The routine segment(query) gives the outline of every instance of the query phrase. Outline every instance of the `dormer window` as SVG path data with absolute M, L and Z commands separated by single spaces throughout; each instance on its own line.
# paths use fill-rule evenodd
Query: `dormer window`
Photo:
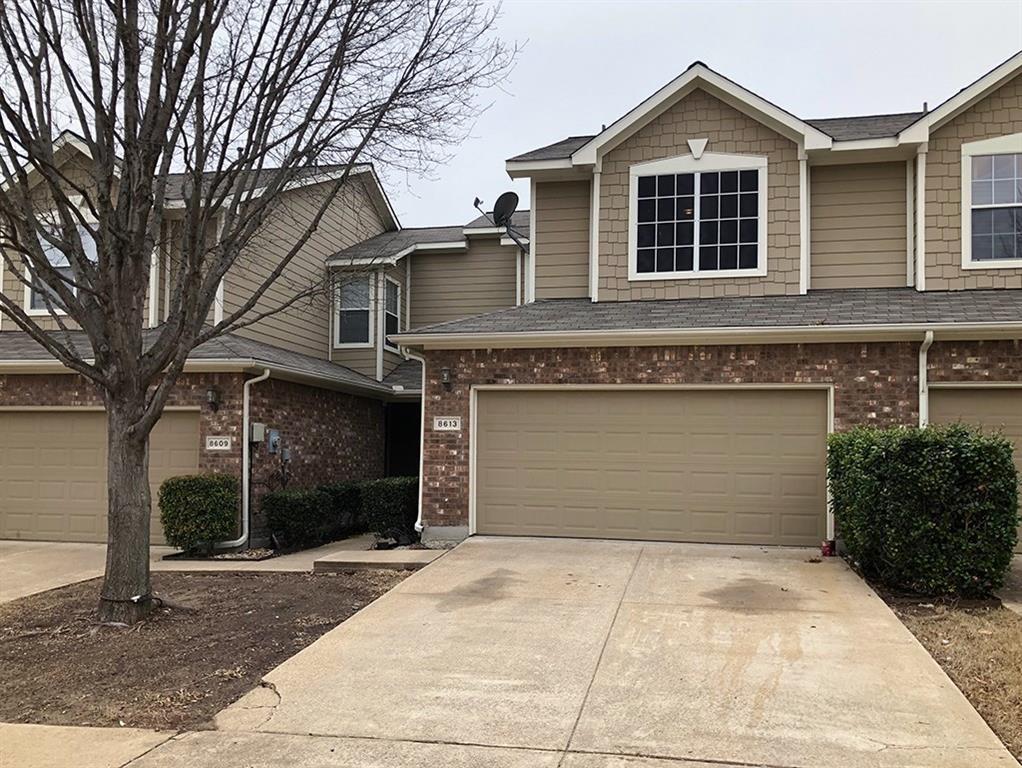
M 690 155 L 633 166 L 630 173 L 631 214 L 629 224 L 630 280 L 722 277 L 766 274 L 766 158 L 704 153 L 698 160 Z
M 1002 267 L 1015 268 L 1022 267 L 1022 133 L 962 144 L 962 267 L 968 269 L 995 268 Z

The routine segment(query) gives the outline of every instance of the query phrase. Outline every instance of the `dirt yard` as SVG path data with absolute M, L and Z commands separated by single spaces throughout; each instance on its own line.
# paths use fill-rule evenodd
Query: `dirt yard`
M 0 721 L 89 726 L 128 726 L 175 730 L 209 727 L 213 715 L 259 683 L 263 675 L 397 584 L 406 574 L 380 571 L 316 575 L 283 573 L 158 573 L 153 576 L 154 590 L 184 607 L 159 609 L 151 618 L 129 629 L 97 626 L 94 614 L 100 580 L 84 582 L 0 605 Z
M 944 669 L 1014 756 L 1022 762 L 1022 617 L 994 603 L 948 604 L 929 604 L 926 599 L 884 596 L 897 615 Z

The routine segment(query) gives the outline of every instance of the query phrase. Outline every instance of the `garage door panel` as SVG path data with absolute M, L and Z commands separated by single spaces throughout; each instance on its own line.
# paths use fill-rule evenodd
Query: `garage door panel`
M 479 392 L 477 405 L 476 530 L 482 533 L 816 545 L 825 534 L 825 474 L 826 392 L 816 390 L 719 390 L 508 390 Z
M 97 542 L 106 541 L 106 415 L 99 411 L 0 411 L 0 431 L 12 447 L 0 451 L 0 537 L 27 539 Z M 197 472 L 199 447 L 198 416 L 195 412 L 166 412 L 153 430 L 150 451 L 150 485 L 154 501 L 151 528 L 154 543 L 164 542 L 155 502 L 159 485 L 168 477 Z
M 999 432 L 1014 444 L 1013 454 L 1016 467 L 1022 474 L 1022 387 L 980 388 L 967 387 L 950 389 L 930 388 L 930 423 L 939 424 L 963 423 L 981 427 L 986 430 Z M 1019 542 L 1015 551 L 1022 552 L 1022 524 L 1019 528 Z

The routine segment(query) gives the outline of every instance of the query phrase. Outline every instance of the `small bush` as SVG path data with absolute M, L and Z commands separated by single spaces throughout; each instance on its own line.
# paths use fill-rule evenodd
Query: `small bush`
M 417 540 L 417 534 L 414 527 L 417 517 L 418 497 L 418 477 L 392 477 L 365 482 L 362 486 L 362 513 L 366 527 L 370 531 L 386 538 L 394 538 L 401 544 L 411 543 Z
M 231 476 L 219 474 L 205 474 L 173 477 L 163 481 L 158 494 L 158 503 L 164 535 L 170 545 L 186 551 L 194 551 L 201 547 L 212 548 L 212 544 L 234 536 L 239 504 L 239 484 L 237 479 Z
M 337 533 L 336 538 L 365 532 L 366 528 L 361 512 L 361 494 L 363 482 L 346 482 L 321 486 L 320 488 L 329 498 L 330 514 Z
M 891 587 L 925 594 L 975 597 L 986 596 L 1001 586 L 1012 559 L 1018 527 L 1018 480 L 1010 442 L 999 435 L 987 435 L 959 424 L 945 427 L 874 429 L 858 428 L 829 437 L 828 474 L 835 520 L 848 553 L 867 577 Z
M 262 509 L 266 515 L 269 529 L 283 547 L 297 549 L 313 547 L 341 537 L 335 534 L 336 529 L 331 514 L 330 495 L 319 489 L 308 490 L 286 490 L 267 493 L 262 500 Z

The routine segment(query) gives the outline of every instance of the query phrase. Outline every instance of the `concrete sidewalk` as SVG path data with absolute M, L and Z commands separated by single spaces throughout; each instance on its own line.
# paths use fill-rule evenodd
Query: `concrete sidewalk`
M 998 595 L 1001 599 L 1004 606 L 1009 609 L 1021 615 L 1022 615 L 1022 554 L 1016 554 L 1013 559 L 1011 568 L 1005 586 L 1000 590 Z
M 142 756 L 173 737 L 173 733 L 130 728 L 94 728 L 0 723 L 0 766 L 6 768 L 118 768 Z
M 18 598 L 101 576 L 105 567 L 106 544 L 39 542 L 0 540 L 0 603 L 5 603 Z M 312 572 L 314 561 L 340 552 L 367 550 L 374 537 L 365 535 L 327 544 L 321 547 L 260 561 L 220 560 L 162 560 L 163 556 L 176 551 L 170 547 L 156 546 L 150 548 L 151 569 L 155 572 L 179 571 Z

